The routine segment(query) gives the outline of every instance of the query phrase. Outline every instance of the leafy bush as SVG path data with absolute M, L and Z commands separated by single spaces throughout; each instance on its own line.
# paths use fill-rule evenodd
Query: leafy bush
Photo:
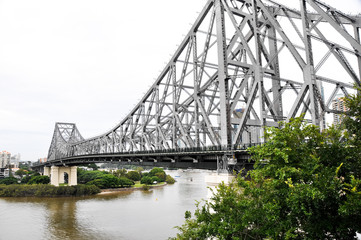
M 152 181 L 152 183 L 157 182 L 161 182 L 163 181 L 156 176 L 152 176 L 154 177 L 151 177 Z
M 77 173 L 77 177 L 78 183 L 85 184 L 96 179 L 100 179 L 101 178 L 108 173 L 100 171 L 88 171 L 78 168 Z
M 355 232 L 361 232 L 361 131 L 361 95 L 357 95 L 357 113 L 355 117 L 345 117 L 350 121 L 354 128 L 347 130 L 354 134 L 348 136 L 338 128 L 332 127 L 322 131 L 316 126 L 304 123 L 302 118 L 296 118 L 287 123 L 280 124 L 280 129 L 272 128 L 267 129 L 265 136 L 268 141 L 261 145 L 248 149 L 255 163 L 254 169 L 248 172 L 247 178 L 240 176 L 233 182 L 227 186 L 223 182 L 210 200 L 198 205 L 193 218 L 186 218 L 184 225 L 178 228 L 181 232 L 175 239 L 339 239 L 355 239 Z
M 126 175 L 127 178 L 134 181 L 138 181 L 141 180 L 141 176 L 139 172 L 137 171 L 129 171 Z
M 20 169 L 16 171 L 15 174 L 16 175 L 20 176 L 21 178 L 29 172 L 23 169 Z
M 119 186 L 119 178 L 118 178 L 111 174 L 107 174 L 103 176 L 102 175 L 102 179 L 106 182 L 106 187 L 109 188 L 115 188 Z
M 107 185 L 105 180 L 103 179 L 96 179 L 94 180 L 93 180 L 89 182 L 86 183 L 86 185 L 94 185 L 101 189 L 107 188 Z
M 58 187 L 51 185 L 40 184 L 38 185 L 0 185 L 0 197 L 46 197 L 69 196 L 79 196 L 92 195 L 96 194 L 100 192 L 99 188 L 93 185 L 86 185 L 66 186 L 62 186 Z
M 112 171 L 112 174 L 117 177 L 125 177 L 127 173 L 127 170 L 125 169 L 119 169 L 115 171 Z
M 117 180 L 119 180 L 119 185 L 122 187 L 129 187 L 135 184 L 133 180 L 132 182 L 132 180 L 127 178 L 128 177 L 121 177 Z
M 142 177 L 141 182 L 141 184 L 152 184 L 153 182 L 152 177 L 147 176 L 143 176 L 145 177 Z
M 14 177 L 8 177 L 6 178 L 5 178 L 1 180 L 0 179 L 0 184 L 10 185 L 13 184 L 17 184 L 18 182 L 18 180 Z
M 47 176 L 34 176 L 29 180 L 28 184 L 46 184 L 50 183 L 50 178 Z
M 21 183 L 26 184 L 31 180 L 32 176 L 28 175 L 26 176 L 21 179 Z
M 144 184 L 142 188 L 144 191 L 148 191 L 150 189 L 149 185 L 145 184 L 145 186 Z
M 163 170 L 163 172 L 158 172 L 154 175 L 159 179 L 158 182 L 162 182 L 166 181 L 166 174 Z
M 149 172 L 144 172 L 146 173 L 142 173 L 141 177 L 146 177 L 150 176 Z
M 102 178 L 98 178 L 91 181 L 86 184 L 89 185 L 95 185 L 100 188 L 102 189 L 107 188 L 115 188 L 119 186 L 119 178 L 111 174 L 104 174 L 104 175 L 100 177 Z
M 166 178 L 166 183 L 169 184 L 174 184 L 175 183 L 175 179 L 169 175 L 167 175 Z
M 160 173 L 165 171 L 161 168 L 156 167 L 154 168 L 148 173 L 152 176 L 156 176 L 157 173 Z

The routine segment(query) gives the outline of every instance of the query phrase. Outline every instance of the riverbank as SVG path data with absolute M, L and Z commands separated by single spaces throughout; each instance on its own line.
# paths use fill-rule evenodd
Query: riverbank
M 119 192 L 127 191 L 144 190 L 144 186 L 139 186 L 141 187 L 122 188 L 117 188 L 105 189 L 101 189 L 101 192 L 96 195 L 98 195 L 109 194 Z M 163 183 L 155 185 L 147 185 L 149 188 L 150 189 L 163 187 L 169 184 L 165 183 L 164 181 Z

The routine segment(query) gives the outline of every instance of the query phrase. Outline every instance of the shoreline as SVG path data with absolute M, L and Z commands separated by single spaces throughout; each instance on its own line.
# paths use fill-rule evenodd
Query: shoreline
M 115 193 L 125 191 L 130 191 L 141 190 L 144 188 L 142 187 L 134 187 L 130 188 L 117 188 L 105 189 L 101 189 L 101 192 L 95 195 L 102 195 Z M 164 184 L 151 186 L 152 185 L 148 185 L 149 187 L 149 189 L 163 187 L 169 184 L 165 183 Z

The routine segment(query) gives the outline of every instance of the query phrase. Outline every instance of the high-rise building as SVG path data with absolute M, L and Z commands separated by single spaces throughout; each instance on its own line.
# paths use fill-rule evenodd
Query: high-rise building
M 16 154 L 12 156 L 11 157 L 10 162 L 12 166 L 12 167 L 17 168 L 19 167 L 20 156 L 19 152 L 18 154 Z
M 338 111 L 344 112 L 348 111 L 348 110 L 345 104 L 344 98 L 345 97 L 341 95 L 337 95 L 335 99 L 332 102 L 332 109 Z M 343 115 L 334 113 L 333 118 L 334 116 L 333 124 L 336 125 L 340 124 L 342 121 Z
M 4 168 L 8 166 L 10 163 L 11 155 L 12 154 L 6 151 L 2 151 L 1 153 L 0 151 L 0 168 Z

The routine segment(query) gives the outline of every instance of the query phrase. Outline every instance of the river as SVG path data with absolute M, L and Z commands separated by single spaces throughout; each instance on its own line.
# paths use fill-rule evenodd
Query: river
M 79 239 L 92 240 L 122 239 L 127 240 L 150 239 L 165 239 L 176 236 L 177 230 L 173 227 L 180 226 L 184 221 L 184 214 L 187 209 L 194 212 L 196 200 L 206 199 L 207 189 L 204 178 L 207 172 L 191 172 L 173 171 L 168 173 L 176 178 L 177 182 L 173 185 L 169 185 L 145 191 L 140 190 L 119 192 L 110 194 L 102 194 L 90 197 L 52 198 L 0 198 L 0 240 L 38 240 L 57 239 L 62 240 L 67 239 L 75 240 Z

